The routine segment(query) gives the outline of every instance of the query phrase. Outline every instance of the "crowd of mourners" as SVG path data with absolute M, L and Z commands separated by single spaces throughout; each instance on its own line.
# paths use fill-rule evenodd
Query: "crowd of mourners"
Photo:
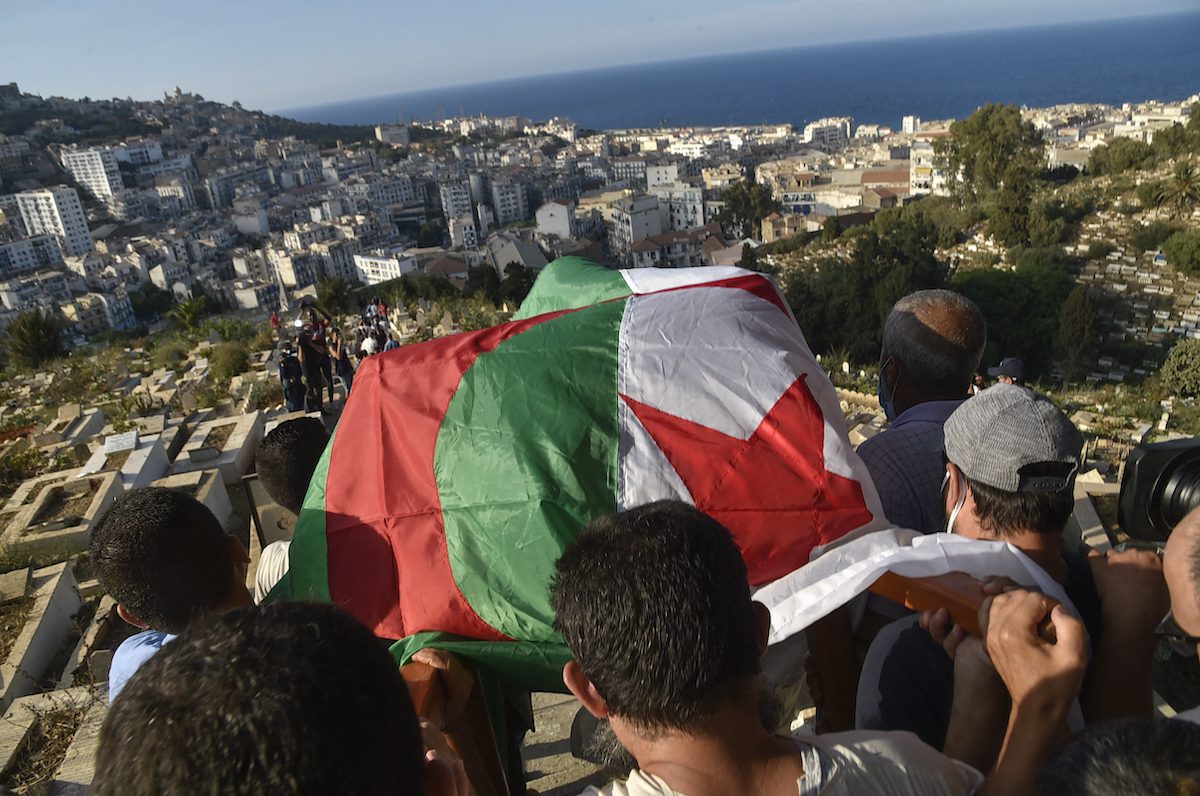
M 993 387 L 978 373 L 986 337 L 985 320 L 973 302 L 948 291 L 923 291 L 900 300 L 884 323 L 878 398 L 892 424 L 858 449 L 895 527 L 1008 542 L 1061 586 L 1068 603 L 997 577 L 979 581 L 978 629 L 968 633 L 943 609 L 916 614 L 871 594 L 814 625 L 804 680 L 817 709 L 817 732 L 792 729 L 794 715 L 763 671 L 771 616 L 748 587 L 746 566 L 729 530 L 688 504 L 665 500 L 603 517 L 581 531 L 558 560 L 550 589 L 556 626 L 574 657 L 563 669 L 564 686 L 579 700 L 593 741 L 619 741 L 607 761 L 625 761 L 622 775 L 589 794 L 1101 794 L 1200 794 L 1200 709 L 1164 719 L 1155 709 L 1151 674 L 1160 645 L 1193 657 L 1200 645 L 1200 510 L 1185 517 L 1162 550 L 1089 551 L 1063 544 L 1084 440 L 1054 402 L 1023 386 L 1023 367 L 1010 358 L 991 370 Z M 201 503 L 179 492 L 146 487 L 131 491 L 101 519 L 90 540 L 94 570 L 126 621 L 142 629 L 117 649 L 110 674 L 110 711 L 101 731 L 94 788 L 98 794 L 211 793 L 466 794 L 475 786 L 447 737 L 417 714 L 394 660 L 370 631 L 334 606 L 286 602 L 255 606 L 270 588 L 247 589 L 248 554 Z M 328 436 L 319 420 L 288 420 L 266 435 L 257 452 L 257 477 L 279 505 L 297 513 Z M 340 336 L 314 310 L 297 323 L 302 379 L 321 390 Z M 386 332 L 386 308 L 372 301 L 355 333 L 360 352 Z M 434 651 L 423 658 L 446 672 L 457 664 Z M 518 762 L 509 792 L 526 793 Z
M 341 381 L 348 399 L 358 363 L 375 354 L 393 349 L 399 345 L 388 318 L 388 305 L 377 297 L 360 306 L 358 324 L 352 329 L 342 330 L 331 316 L 314 303 L 304 305 L 293 323 L 294 337 L 281 342 L 277 361 L 285 404 L 289 412 L 303 411 L 330 414 L 324 396 L 327 390 L 329 403 L 335 402 L 335 378 Z M 278 330 L 279 324 L 277 314 L 272 313 L 272 326 Z

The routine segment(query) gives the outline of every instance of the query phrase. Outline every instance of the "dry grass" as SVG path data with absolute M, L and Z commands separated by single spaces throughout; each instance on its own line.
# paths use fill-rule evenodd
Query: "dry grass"
M 219 450 L 223 450 L 225 444 L 233 433 L 235 423 L 229 423 L 211 429 L 205 438 L 204 445 Z
M 65 487 L 57 487 L 50 498 L 38 511 L 30 525 L 34 526 L 51 522 L 84 516 L 91 503 L 95 492 L 90 488 L 82 493 L 78 494 L 67 491 Z
M 133 451 L 131 449 L 110 454 L 106 458 L 105 463 L 102 469 L 107 470 L 120 470 L 124 465 Z
M 0 606 L 0 662 L 7 658 L 23 628 L 34 603 L 34 598 L 30 596 L 24 596 Z
M 0 776 L 0 785 L 16 790 L 28 789 L 51 780 L 66 756 L 67 751 L 85 717 L 86 707 L 76 706 L 39 713 L 33 726 L 22 748 L 12 763 Z

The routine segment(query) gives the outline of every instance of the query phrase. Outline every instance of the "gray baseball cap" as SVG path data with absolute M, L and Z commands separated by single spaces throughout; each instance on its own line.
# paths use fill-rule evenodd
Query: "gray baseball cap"
M 944 426 L 944 443 L 946 455 L 968 478 L 1007 492 L 1056 493 L 1071 487 L 1078 468 L 1083 442 L 1082 436 L 1067 417 L 1049 399 L 1026 388 L 1008 384 L 1000 384 L 989 388 L 966 400 L 947 420 Z M 1030 468 L 1030 465 L 1063 464 L 1061 473 L 1052 472 L 1057 468 Z M 1037 472 L 1022 472 L 1027 467 Z

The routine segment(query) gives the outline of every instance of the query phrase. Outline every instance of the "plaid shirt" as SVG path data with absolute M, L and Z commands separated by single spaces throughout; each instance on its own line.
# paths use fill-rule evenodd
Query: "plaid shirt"
M 889 429 L 862 443 L 857 452 L 872 476 L 886 516 L 895 526 L 912 529 L 928 534 L 943 530 L 946 524 L 940 486 L 946 470 L 943 458 L 943 425 L 962 400 L 925 402 L 909 408 L 894 421 Z

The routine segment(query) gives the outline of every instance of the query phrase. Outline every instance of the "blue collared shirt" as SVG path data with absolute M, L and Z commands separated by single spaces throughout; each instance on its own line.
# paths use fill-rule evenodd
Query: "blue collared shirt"
M 967 399 L 924 402 L 911 407 L 896 418 L 891 427 L 861 444 L 857 452 L 872 476 L 886 516 L 895 526 L 912 529 L 928 534 L 942 530 L 945 522 L 940 483 L 945 475 L 943 428 L 946 419 Z
M 139 668 L 169 642 L 175 639 L 176 635 L 154 630 L 147 630 L 130 637 L 120 644 L 113 655 L 109 672 L 109 701 L 112 702 Z

